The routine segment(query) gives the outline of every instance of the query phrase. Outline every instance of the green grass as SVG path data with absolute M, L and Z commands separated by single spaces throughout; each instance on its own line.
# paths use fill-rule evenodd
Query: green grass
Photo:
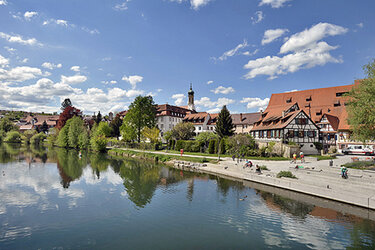
M 110 154 L 114 154 L 115 153 L 120 156 L 127 157 L 122 155 L 124 154 L 124 153 L 129 155 L 130 156 L 135 156 L 139 158 L 145 158 L 149 159 L 154 160 L 158 159 L 159 162 L 167 162 L 173 160 L 177 160 L 195 162 L 203 163 L 206 162 L 217 163 L 217 159 L 208 159 L 204 157 L 186 157 L 182 156 L 168 155 L 153 153 L 141 152 L 129 150 L 119 149 L 111 149 L 107 152 Z
M 348 168 L 361 169 L 375 169 L 375 163 L 372 161 L 357 161 L 355 162 L 347 163 L 341 166 L 343 166 Z
M 264 170 L 270 170 L 266 167 L 268 166 L 263 165 L 259 167 L 261 168 L 259 169 Z
M 318 161 L 325 160 L 329 160 L 338 158 L 335 156 L 329 156 L 315 155 L 309 155 L 309 157 L 313 157 L 317 158 Z
M 190 155 L 203 156 L 216 157 L 219 155 L 217 154 L 202 153 L 198 152 L 185 152 L 182 154 L 186 155 Z M 180 154 L 180 151 L 172 150 L 163 150 L 163 152 L 178 154 Z M 230 155 L 224 154 L 220 154 L 220 157 L 233 157 Z
M 277 175 L 276 177 L 279 178 L 283 177 L 296 179 L 298 178 L 289 171 L 280 171 Z

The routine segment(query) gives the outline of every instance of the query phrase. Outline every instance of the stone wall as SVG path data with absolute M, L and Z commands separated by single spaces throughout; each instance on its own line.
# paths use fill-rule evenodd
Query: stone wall
M 275 144 L 273 148 L 273 153 L 277 155 L 282 156 L 286 158 L 291 158 L 295 152 L 298 156 L 300 152 L 300 149 L 298 145 L 290 145 L 284 144 L 280 141 L 277 142 L 275 142 Z M 256 142 L 259 148 L 265 147 L 269 147 L 268 146 L 271 141 L 263 141 L 257 140 Z

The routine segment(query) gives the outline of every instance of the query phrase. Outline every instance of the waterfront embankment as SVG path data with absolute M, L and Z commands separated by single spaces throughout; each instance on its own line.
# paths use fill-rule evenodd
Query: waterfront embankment
M 319 197 L 375 210 L 375 171 L 353 169 L 349 169 L 349 179 L 342 179 L 340 176 L 340 169 L 341 165 L 351 161 L 351 156 L 339 156 L 333 162 L 331 167 L 328 160 L 317 161 L 315 157 L 307 157 L 304 163 L 299 162 L 293 163 L 286 161 L 278 161 L 252 160 L 253 168 L 244 168 L 245 161 L 232 160 L 231 158 L 222 158 L 219 162 L 216 157 L 204 157 L 208 162 L 202 162 L 202 156 L 195 156 L 185 155 L 183 159 L 177 159 L 178 155 L 165 152 L 161 152 L 134 150 L 126 151 L 129 152 L 155 154 L 168 155 L 172 156 L 167 161 L 176 168 L 195 171 L 234 178 L 238 180 L 249 181 L 296 192 Z M 296 179 L 275 177 L 281 171 L 290 171 L 297 177 Z M 262 166 L 268 170 L 263 170 L 260 174 L 255 171 L 255 165 Z

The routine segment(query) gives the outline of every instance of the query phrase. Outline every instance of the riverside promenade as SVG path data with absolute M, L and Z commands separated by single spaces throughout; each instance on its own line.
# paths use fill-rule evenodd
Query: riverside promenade
M 228 157 L 222 158 L 220 162 L 216 164 L 210 163 L 201 164 L 177 160 L 172 161 L 173 166 L 177 168 L 191 169 L 206 173 L 234 178 L 240 180 L 253 182 L 284 189 L 345 203 L 375 210 L 375 171 L 352 169 L 348 169 L 348 179 L 341 178 L 340 171 L 341 165 L 352 161 L 352 156 L 339 156 L 333 160 L 333 166 L 329 166 L 329 160 L 317 161 L 316 158 L 306 156 L 304 164 L 298 159 L 296 164 L 288 161 L 251 160 L 253 164 L 253 168 L 243 168 L 245 161 L 239 162 Z M 278 178 L 275 176 L 281 171 L 291 171 L 298 179 L 284 178 L 286 177 Z M 128 149 L 134 151 L 179 156 L 179 154 L 157 151 L 148 151 Z M 262 170 L 261 174 L 256 173 L 255 169 L 255 165 L 266 166 L 268 170 Z M 185 157 L 197 157 L 202 158 L 202 156 L 184 154 Z M 355 156 L 360 160 L 364 160 L 369 157 L 361 156 Z M 203 156 L 208 159 L 217 159 L 217 157 Z M 294 168 L 298 165 L 303 168 Z

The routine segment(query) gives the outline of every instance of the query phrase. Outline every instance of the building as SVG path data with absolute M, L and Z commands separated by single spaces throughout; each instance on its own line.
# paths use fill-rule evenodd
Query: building
M 260 119 L 260 113 L 258 112 L 256 113 L 248 113 L 232 114 L 231 116 L 234 127 L 235 125 L 235 129 L 234 133 L 237 134 L 250 134 L 250 132 L 253 127 L 254 123 Z
M 252 129 L 252 133 L 255 134 L 262 130 L 268 131 L 266 125 L 270 122 L 274 122 L 281 117 L 285 117 L 289 107 L 297 105 L 299 110 L 303 111 L 308 117 L 319 129 L 319 142 L 322 143 L 325 150 L 326 151 L 333 146 L 337 147 L 338 151 L 346 147 L 350 144 L 360 143 L 351 139 L 351 131 L 347 120 L 348 116 L 346 105 L 349 99 L 344 95 L 347 93 L 355 86 L 360 84 L 360 80 L 356 80 L 353 84 L 333 87 L 313 89 L 300 91 L 272 94 L 267 108 L 262 115 L 256 126 Z M 288 142 L 292 138 L 290 138 L 284 134 L 283 141 Z M 369 142 L 370 144 L 374 144 L 374 142 Z
M 159 129 L 161 132 L 161 137 L 166 132 L 172 129 L 185 118 L 186 115 L 192 111 L 182 107 L 170 105 L 168 104 L 164 104 L 162 105 L 157 105 L 156 108 L 156 124 Z
M 45 121 L 46 125 L 47 123 L 48 129 L 55 127 L 59 118 L 59 115 L 29 115 L 25 118 L 20 120 L 18 124 L 17 124 L 22 132 L 23 131 L 35 129 L 41 129 L 42 126 Z
M 318 153 L 313 143 L 319 142 L 319 128 L 310 118 L 305 112 L 306 111 L 300 109 L 298 103 L 291 104 L 293 105 L 273 106 L 268 106 L 265 112 L 261 113 L 261 117 L 259 121 L 255 122 L 254 126 L 251 130 L 251 134 L 257 141 L 276 141 L 288 144 L 292 142 L 300 146 L 302 151 L 308 154 L 314 154 Z
M 215 130 L 217 119 L 219 114 L 210 114 L 206 112 L 198 112 L 194 113 L 191 113 L 186 115 L 186 116 L 183 120 L 183 122 L 188 122 L 193 124 L 195 128 L 195 134 L 197 135 L 203 132 L 214 132 Z

